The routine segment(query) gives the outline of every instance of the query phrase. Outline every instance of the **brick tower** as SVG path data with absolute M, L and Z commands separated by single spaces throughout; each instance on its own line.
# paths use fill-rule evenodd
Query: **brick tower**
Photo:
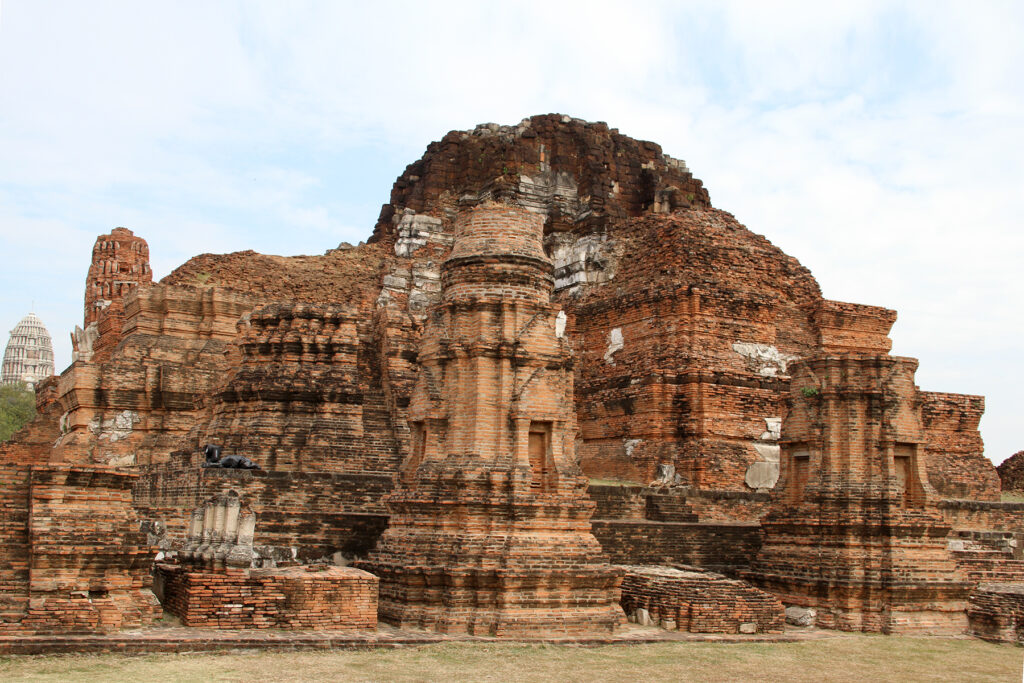
M 895 633 L 961 633 L 966 625 L 964 612 L 967 585 L 946 545 L 950 526 L 933 506 L 937 496 L 927 477 L 920 393 L 914 383 L 917 360 L 885 354 L 891 343 L 885 336 L 895 319 L 893 311 L 842 303 L 845 322 L 860 333 L 875 327 L 875 343 L 881 352 L 853 352 L 849 343 L 865 344 L 865 339 L 829 339 L 828 329 L 822 331 L 822 352 L 793 366 L 788 412 L 782 425 L 780 477 L 769 513 L 762 521 L 765 541 L 748 577 L 779 596 L 785 604 L 817 608 L 817 624 L 827 628 Z
M 505 636 L 546 633 L 577 634 L 611 632 L 624 620 L 618 602 L 620 577 L 604 560 L 589 527 L 594 505 L 585 495 L 586 480 L 581 476 L 573 452 L 575 434 L 571 353 L 558 309 L 549 301 L 553 287 L 552 265 L 541 247 L 542 217 L 519 208 L 490 204 L 460 214 L 453 250 L 442 266 L 442 299 L 428 319 L 419 356 L 420 370 L 408 410 L 413 439 L 410 455 L 403 465 L 397 490 L 386 500 L 391 523 L 364 567 L 380 577 L 380 619 L 393 624 L 453 632 Z
M 124 315 L 123 297 L 138 285 L 152 282 L 148 246 L 145 240 L 136 236 L 128 229 L 118 226 L 110 234 L 98 236 L 93 248 L 91 265 L 88 272 L 85 293 L 84 318 L 84 329 L 78 328 L 72 336 L 75 359 L 91 360 L 93 353 L 103 353 L 109 351 L 120 340 Z

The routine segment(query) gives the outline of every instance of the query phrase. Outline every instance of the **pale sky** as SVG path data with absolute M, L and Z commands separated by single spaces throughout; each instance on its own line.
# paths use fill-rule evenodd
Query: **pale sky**
M 84 284 L 94 237 L 121 225 L 147 239 L 157 280 L 195 254 L 249 249 L 272 254 L 316 253 L 367 237 L 397 175 L 445 132 L 487 122 L 513 124 L 532 114 L 555 112 L 607 123 L 630 137 L 656 141 L 704 181 L 714 203 L 809 267 L 829 298 L 897 309 L 893 353 L 920 358 L 917 382 L 922 389 L 986 395 L 982 432 L 988 456 L 997 463 L 1024 447 L 1019 425 L 1024 408 L 1022 339 L 1024 174 L 1024 3 L 1016 2 L 518 2 L 120 2 L 0 0 L 0 331 L 5 335 L 33 306 L 54 337 L 58 372 L 70 363 L 69 331 L 81 321 Z

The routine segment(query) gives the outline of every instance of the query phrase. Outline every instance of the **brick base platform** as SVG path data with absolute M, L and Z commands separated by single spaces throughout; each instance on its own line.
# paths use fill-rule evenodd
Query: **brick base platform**
M 626 566 L 622 586 L 622 607 L 635 621 L 639 610 L 644 610 L 641 619 L 649 619 L 664 629 L 708 633 L 782 633 L 785 620 L 784 606 L 777 598 L 742 581 L 730 579 L 717 573 L 652 566 Z
M 161 564 L 156 566 L 157 588 L 165 609 L 182 620 L 183 625 L 223 629 L 372 629 L 377 626 L 378 577 L 357 569 L 346 567 L 301 567 L 270 569 L 232 569 L 213 571 L 178 565 Z
M 971 593 L 967 611 L 970 634 L 986 640 L 1004 642 L 1024 643 L 1024 584 L 986 583 L 980 585 Z

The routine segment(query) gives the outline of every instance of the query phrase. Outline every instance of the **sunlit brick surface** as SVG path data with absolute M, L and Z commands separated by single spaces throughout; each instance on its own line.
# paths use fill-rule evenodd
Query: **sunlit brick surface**
M 441 631 L 511 636 L 535 633 L 589 633 L 613 631 L 624 618 L 617 603 L 619 576 L 604 560 L 588 523 L 595 505 L 589 501 L 573 455 L 572 360 L 566 339 L 555 334 L 556 307 L 550 303 L 551 267 L 540 246 L 541 219 L 525 210 L 504 206 L 486 206 L 464 213 L 457 222 L 455 247 L 442 269 L 442 303 L 431 312 L 420 350 L 421 371 L 408 408 L 413 428 L 412 453 L 401 469 L 399 489 L 386 499 L 391 522 L 363 567 L 381 577 L 380 618 L 386 622 Z

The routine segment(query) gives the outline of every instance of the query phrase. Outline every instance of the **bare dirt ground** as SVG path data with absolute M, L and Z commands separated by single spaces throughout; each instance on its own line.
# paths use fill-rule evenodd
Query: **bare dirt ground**
M 589 648 L 549 645 L 447 643 L 411 648 L 366 650 L 302 651 L 281 653 L 233 652 L 220 654 L 12 656 L 0 658 L 0 680 L 11 681 L 226 681 L 497 681 L 513 683 L 536 681 L 582 682 L 613 681 L 917 681 L 1022 681 L 1024 648 L 991 644 L 968 638 L 922 638 L 843 634 L 827 639 L 793 643 L 676 643 L 604 646 Z

